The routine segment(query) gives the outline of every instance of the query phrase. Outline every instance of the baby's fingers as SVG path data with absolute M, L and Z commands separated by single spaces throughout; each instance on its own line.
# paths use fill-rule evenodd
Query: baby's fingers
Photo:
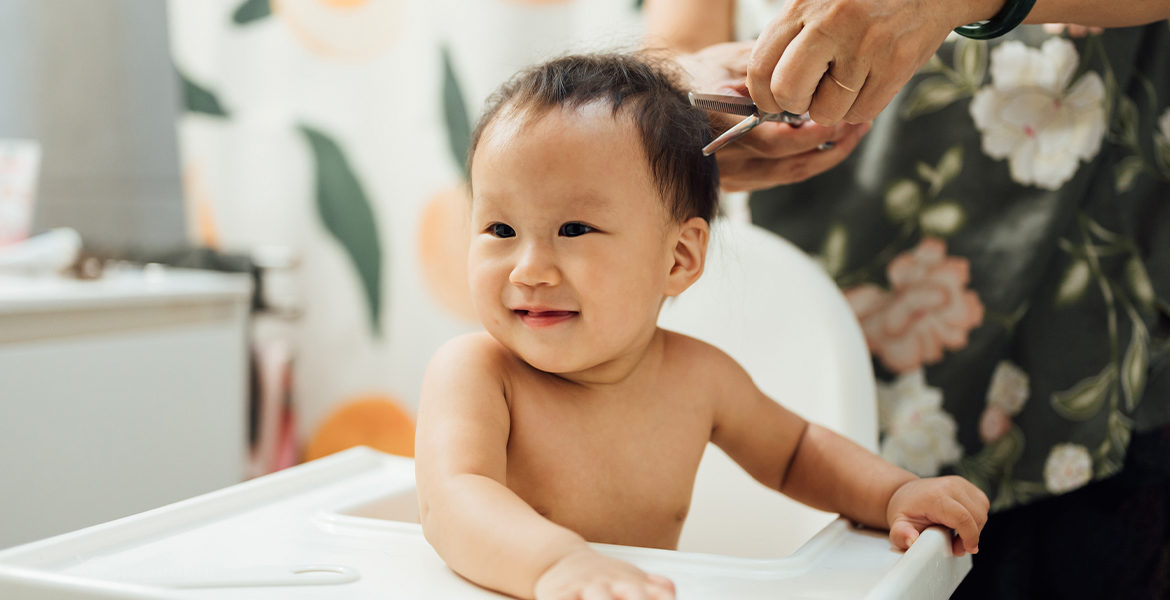
M 962 556 L 964 550 L 973 554 L 978 551 L 978 542 L 982 524 L 976 517 L 973 511 L 953 497 L 948 497 L 939 503 L 940 514 L 931 519 L 953 529 L 962 542 L 961 548 L 954 554 Z
M 615 596 L 612 592 L 610 585 L 603 582 L 596 582 L 588 585 L 581 591 L 580 600 L 614 600 Z
M 659 577 L 666 585 L 654 581 L 654 575 L 649 581 L 636 583 L 626 581 L 615 583 L 610 587 L 615 600 L 671 600 L 675 599 L 673 584 L 664 578 Z
M 655 600 L 675 600 L 676 590 L 674 583 L 669 579 L 663 576 L 655 574 L 648 574 L 649 583 L 651 584 L 652 596 Z
M 899 550 L 907 550 L 919 536 L 920 530 L 916 525 L 903 518 L 898 518 L 890 528 L 890 533 L 889 538 L 892 544 Z

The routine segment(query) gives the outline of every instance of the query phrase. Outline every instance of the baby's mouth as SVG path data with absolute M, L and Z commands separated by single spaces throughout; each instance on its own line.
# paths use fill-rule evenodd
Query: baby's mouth
M 523 322 L 531 326 L 549 326 L 564 322 L 578 315 L 578 311 L 560 310 L 533 310 L 517 309 L 513 312 L 518 315 Z

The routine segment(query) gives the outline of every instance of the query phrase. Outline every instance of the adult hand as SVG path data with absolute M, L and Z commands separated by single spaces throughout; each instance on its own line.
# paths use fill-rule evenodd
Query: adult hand
M 716 153 L 722 188 L 727 191 L 750 191 L 798 182 L 826 171 L 843 161 L 855 148 L 869 128 L 869 123 L 854 124 L 842 123 L 824 126 L 811 122 L 797 128 L 783 123 L 767 122 L 759 125 L 748 134 Z M 690 87 L 698 91 L 747 95 L 745 80 L 753 43 L 749 41 L 715 44 L 693 54 L 680 56 L 679 60 L 691 78 Z M 709 112 L 714 133 L 721 133 L 739 121 L 741 116 Z
M 767 25 L 757 41 L 749 64 L 747 82 L 751 97 L 762 110 L 773 112 L 783 110 L 799 114 L 806 112 L 818 123 L 829 125 L 841 120 L 856 123 L 872 120 L 938 48 L 955 27 L 992 17 L 1003 6 L 1004 0 L 976 0 L 957 2 L 937 2 L 929 0 L 788 0 L 778 16 Z

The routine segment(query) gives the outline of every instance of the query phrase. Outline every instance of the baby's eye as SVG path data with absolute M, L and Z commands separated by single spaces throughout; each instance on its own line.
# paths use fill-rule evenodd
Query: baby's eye
M 492 235 L 499 238 L 510 238 L 516 235 L 515 230 L 509 225 L 502 223 L 494 223 L 488 226 L 487 231 Z
M 564 223 L 560 228 L 559 235 L 566 237 L 576 237 L 596 230 L 593 227 L 577 222 Z

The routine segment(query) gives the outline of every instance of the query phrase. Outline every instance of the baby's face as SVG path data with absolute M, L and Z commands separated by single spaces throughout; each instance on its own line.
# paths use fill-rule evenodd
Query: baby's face
M 554 108 L 543 113 L 501 113 L 481 137 L 472 165 L 473 198 L 468 276 L 476 311 L 487 332 L 539 370 L 561 374 L 583 373 L 637 355 L 652 338 L 673 261 L 672 250 L 678 227 L 670 218 L 643 152 L 635 126 L 621 113 L 615 117 L 610 106 L 595 102 L 578 110 Z

